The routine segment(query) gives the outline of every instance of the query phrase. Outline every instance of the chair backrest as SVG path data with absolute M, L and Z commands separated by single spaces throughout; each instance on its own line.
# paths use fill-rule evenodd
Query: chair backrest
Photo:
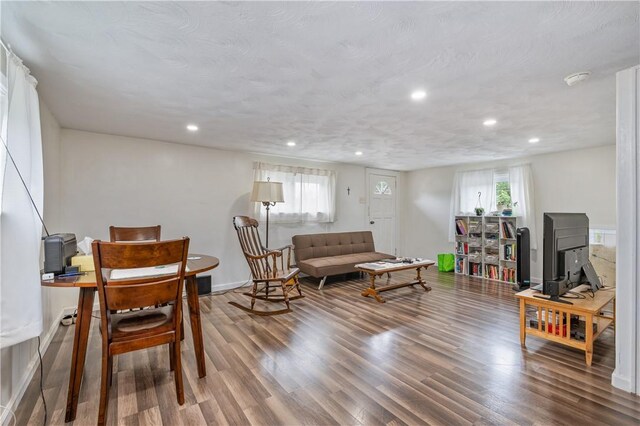
M 244 252 L 254 256 L 262 255 L 267 252 L 266 248 L 262 245 L 258 229 L 258 221 L 248 216 L 235 216 L 233 219 L 234 228 L 236 229 L 241 247 Z
M 258 229 L 258 221 L 248 216 L 235 216 L 233 219 L 233 224 L 238 236 L 241 248 L 249 265 L 253 278 L 258 279 L 270 277 L 276 273 L 277 269 L 275 262 L 275 257 L 270 261 L 271 257 L 266 255 L 269 251 L 262 245 Z
M 179 316 L 182 303 L 182 291 L 188 253 L 189 238 L 185 237 L 181 239 L 160 242 L 130 243 L 118 243 L 94 241 L 92 245 L 102 315 L 105 322 L 111 311 L 130 309 L 158 305 L 170 302 L 176 302 L 175 306 L 176 312 Z M 158 275 L 137 277 L 133 275 L 120 279 L 112 278 L 114 270 L 145 268 L 157 268 Z M 153 270 L 138 270 L 134 272 L 156 272 Z
M 156 226 L 140 227 L 121 227 L 111 226 L 109 227 L 110 235 L 110 242 L 122 242 L 145 241 L 161 241 L 161 225 Z

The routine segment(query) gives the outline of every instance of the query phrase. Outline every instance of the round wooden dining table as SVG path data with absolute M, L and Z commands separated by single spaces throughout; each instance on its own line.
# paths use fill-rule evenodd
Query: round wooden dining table
M 85 361 L 95 295 L 97 284 L 95 272 L 88 272 L 82 275 L 40 281 L 42 286 L 68 288 L 76 287 L 80 289 L 77 310 L 77 314 L 68 390 L 65 421 L 69 422 L 75 420 Z M 206 372 L 201 319 L 196 278 L 197 274 L 216 268 L 219 264 L 219 259 L 215 257 L 201 254 L 188 254 L 187 269 L 185 273 L 185 283 L 188 308 L 199 377 L 206 377 Z

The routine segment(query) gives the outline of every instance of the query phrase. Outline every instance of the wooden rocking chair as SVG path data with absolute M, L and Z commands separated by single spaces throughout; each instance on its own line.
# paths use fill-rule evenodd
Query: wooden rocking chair
M 245 216 L 235 216 L 233 220 L 234 228 L 236 229 L 241 247 L 250 268 L 253 279 L 252 291 L 243 293 L 245 295 L 251 297 L 251 308 L 246 307 L 234 302 L 229 302 L 230 304 L 248 312 L 259 315 L 273 315 L 291 312 L 289 301 L 304 297 L 301 292 L 298 279 L 299 269 L 290 267 L 292 244 L 278 249 L 268 249 L 262 246 L 258 230 L 258 223 L 255 219 Z M 253 308 L 257 299 L 268 302 L 285 302 L 286 309 L 271 311 L 261 311 Z M 282 295 L 270 293 L 271 287 L 281 287 Z M 290 298 L 289 293 L 295 288 L 299 294 Z M 284 257 L 285 249 L 287 251 L 286 268 Z M 259 284 L 263 284 L 263 288 L 259 288 Z

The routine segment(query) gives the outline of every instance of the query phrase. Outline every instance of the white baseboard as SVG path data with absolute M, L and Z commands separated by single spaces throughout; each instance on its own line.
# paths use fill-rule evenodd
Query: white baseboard
M 612 385 L 617 388 L 632 393 L 637 393 L 637 391 L 634 387 L 632 382 L 629 377 L 625 377 L 618 374 L 617 370 L 614 370 L 612 377 Z
M 20 381 L 11 398 L 6 405 L 0 416 L 0 425 L 6 426 L 12 417 L 10 414 L 15 412 L 30 382 L 40 367 L 38 354 L 36 350 L 33 356 L 27 367 L 25 374 Z M 40 351 L 44 357 L 44 355 L 57 330 L 63 316 L 73 312 L 74 308 L 69 312 L 65 308 L 50 325 L 49 329 L 41 339 L 41 346 Z
M 212 285 L 211 291 L 216 292 L 228 290 L 240 287 L 240 286 L 248 284 L 251 280 L 250 278 L 249 280 L 247 280 L 235 282 L 216 284 Z

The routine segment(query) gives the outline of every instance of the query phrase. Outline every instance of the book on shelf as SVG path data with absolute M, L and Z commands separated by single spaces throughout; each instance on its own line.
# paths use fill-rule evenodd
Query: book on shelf
M 456 254 L 460 255 L 465 254 L 465 255 L 469 253 L 469 246 L 467 242 L 457 242 L 456 245 Z
M 511 222 L 507 221 L 503 221 L 502 224 L 502 238 L 509 239 L 515 239 L 516 235 L 516 231 L 515 228 Z
M 516 282 L 516 270 L 513 268 L 504 268 L 503 267 L 501 280 L 504 281 L 514 283 Z
M 469 263 L 469 274 L 473 276 L 482 276 L 481 265 L 480 263 Z
M 460 219 L 456 219 L 455 221 L 456 227 L 456 234 L 462 236 L 467 235 L 468 232 L 467 225 L 464 220 Z
M 485 277 L 490 279 L 494 279 L 498 280 L 499 278 L 499 269 L 497 265 L 485 265 Z
M 505 244 L 504 247 L 504 260 L 516 261 L 516 244 Z
M 467 262 L 466 258 L 456 258 L 455 269 L 456 273 L 466 274 L 466 262 Z

